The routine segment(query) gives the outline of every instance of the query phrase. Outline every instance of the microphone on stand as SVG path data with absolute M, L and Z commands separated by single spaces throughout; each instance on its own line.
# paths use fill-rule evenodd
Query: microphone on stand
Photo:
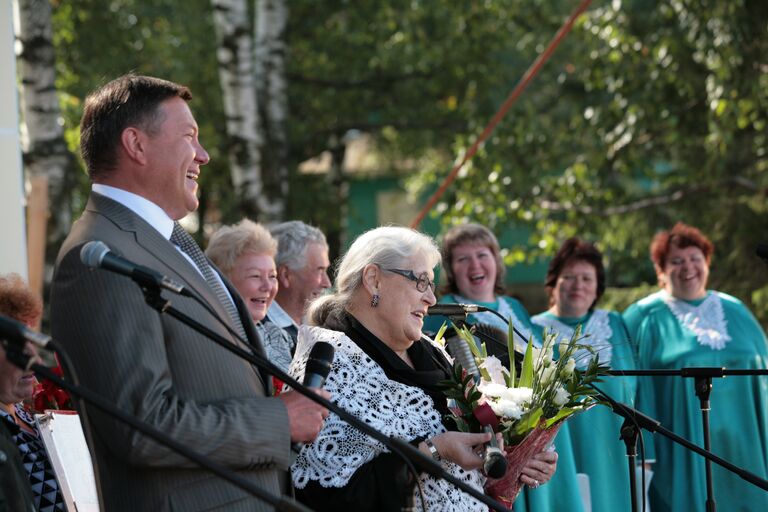
M 492 434 L 491 440 L 486 445 L 483 468 L 487 476 L 494 478 L 500 478 L 506 473 L 507 465 L 507 461 L 498 444 L 494 431 L 489 425 L 483 426 L 484 432 Z M 476 382 L 480 382 L 480 373 L 470 349 L 465 341 L 457 336 L 446 340 L 451 353 L 458 362 L 469 374 L 473 376 Z
M 106 244 L 100 241 L 92 241 L 85 244 L 80 251 L 80 259 L 86 266 L 94 268 L 102 268 L 131 278 L 141 286 L 156 286 L 184 296 L 193 297 L 192 293 L 183 285 L 176 282 L 149 267 L 137 264 L 112 252 Z
M 23 347 L 27 341 L 41 348 L 46 348 L 51 341 L 51 337 L 45 334 L 32 330 L 23 323 L 0 314 L 0 339 L 5 340 L 12 343 L 16 346 Z
M 489 311 L 486 307 L 473 304 L 460 304 L 437 304 L 428 308 L 427 315 L 458 316 L 463 316 L 470 313 Z

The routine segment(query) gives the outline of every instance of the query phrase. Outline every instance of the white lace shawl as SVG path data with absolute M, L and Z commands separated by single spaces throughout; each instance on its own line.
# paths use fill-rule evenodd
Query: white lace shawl
M 722 350 L 731 339 L 727 329 L 727 323 L 719 293 L 709 293 L 702 303 L 696 306 L 675 298 L 667 292 L 661 291 L 660 296 L 682 326 L 694 333 L 700 345 L 709 347 L 714 350 Z
M 590 335 L 580 341 L 579 344 L 588 345 L 599 354 L 600 362 L 610 365 L 612 358 L 612 348 L 611 339 L 613 335 L 607 310 L 595 310 L 586 323 L 582 327 L 582 335 Z M 547 315 L 540 315 L 532 319 L 533 323 L 549 329 L 554 329 L 559 335 L 557 343 L 569 341 L 574 333 L 575 329 L 555 318 Z M 592 356 L 591 352 L 586 349 L 577 349 L 573 356 L 579 368 L 585 368 Z
M 310 349 L 318 341 L 328 342 L 336 348 L 331 370 L 323 388 L 331 393 L 335 403 L 382 433 L 409 441 L 420 436 L 430 437 L 445 431 L 439 414 L 431 398 L 419 388 L 389 380 L 381 367 L 343 333 L 316 327 L 301 326 L 296 352 L 289 373 L 298 380 L 302 379 Z M 315 441 L 303 447 L 291 468 L 293 483 L 298 488 L 304 488 L 308 481 L 317 481 L 324 487 L 344 487 L 357 470 L 380 454 L 388 451 L 381 443 L 361 433 L 331 413 Z M 462 510 L 471 511 L 484 511 L 488 508 L 446 482 L 421 473 L 420 478 L 429 512 Z M 477 471 L 465 471 L 453 463 L 443 461 L 443 468 L 454 476 L 482 492 L 484 477 Z M 414 487 L 414 503 L 417 510 L 422 510 L 418 490 Z

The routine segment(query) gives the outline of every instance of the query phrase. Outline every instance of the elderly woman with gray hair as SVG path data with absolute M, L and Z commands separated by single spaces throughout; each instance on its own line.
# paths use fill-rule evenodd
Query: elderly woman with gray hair
M 407 228 L 381 227 L 361 235 L 351 246 L 339 265 L 335 293 L 317 299 L 308 310 L 309 326 L 302 326 L 291 372 L 298 379 L 302 378 L 308 355 L 315 342 L 323 341 L 335 346 L 335 357 L 325 387 L 339 405 L 379 431 L 408 441 L 426 455 L 441 460 L 445 470 L 477 489 L 482 489 L 484 478 L 477 469 L 482 466 L 481 445 L 489 440 L 490 435 L 448 431 L 442 420 L 448 411 L 447 401 L 436 383 L 450 377 L 451 365 L 443 349 L 422 336 L 423 320 L 429 306 L 435 304 L 433 269 L 440 261 L 440 254 L 431 238 Z M 412 500 L 417 510 L 421 504 L 415 483 L 406 472 L 404 461 L 376 441 L 362 434 L 331 413 L 317 439 L 303 448 L 292 467 L 292 476 L 298 498 L 316 510 L 400 510 Z M 428 510 L 487 510 L 486 506 L 443 481 L 421 473 L 418 478 Z
M 277 272 L 274 258 L 277 250 L 277 243 L 265 227 L 246 219 L 235 225 L 222 227 L 213 235 L 205 254 L 212 260 L 232 283 L 245 301 L 268 357 L 277 366 L 286 371 L 291 362 L 294 345 L 293 339 L 282 329 L 274 324 L 262 322 L 278 290 Z

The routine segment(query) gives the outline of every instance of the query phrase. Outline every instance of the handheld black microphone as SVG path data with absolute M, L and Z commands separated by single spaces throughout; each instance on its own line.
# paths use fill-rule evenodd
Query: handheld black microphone
M 460 304 L 437 304 L 428 308 L 427 315 L 458 316 L 463 316 L 470 313 L 488 311 L 488 308 L 473 304 Z
M 487 476 L 494 478 L 501 478 L 506 473 L 507 465 L 507 461 L 499 446 L 494 432 L 490 425 L 484 425 L 484 432 L 492 434 L 491 440 L 486 445 L 483 468 Z M 473 376 L 476 382 L 480 382 L 480 373 L 470 349 L 465 341 L 459 337 L 455 336 L 447 340 L 449 350 L 453 356 L 458 362 L 469 374 Z
M 30 342 L 35 345 L 41 348 L 46 348 L 51 341 L 51 337 L 42 333 L 37 332 L 29 328 L 23 323 L 0 314 L 0 338 L 7 340 L 15 345 L 23 347 L 26 342 Z
M 82 263 L 93 268 L 101 268 L 127 276 L 143 286 L 157 286 L 181 295 L 192 297 L 191 292 L 183 285 L 176 282 L 156 271 L 145 266 L 137 264 L 112 252 L 108 246 L 100 241 L 92 241 L 85 244 L 81 249 L 80 256 Z
M 326 342 L 317 342 L 311 349 L 306 365 L 302 384 L 307 387 L 319 388 L 323 386 L 325 381 L 331 369 L 335 350 L 333 346 Z
M 311 348 L 305 368 L 305 372 L 302 384 L 307 387 L 314 388 L 321 388 L 330 372 L 334 356 L 335 350 L 333 346 L 326 342 L 319 341 Z M 303 443 L 292 443 L 291 447 L 294 452 L 298 453 L 306 445 Z

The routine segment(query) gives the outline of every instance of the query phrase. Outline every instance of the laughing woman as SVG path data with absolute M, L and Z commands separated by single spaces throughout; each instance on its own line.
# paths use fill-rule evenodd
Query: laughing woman
M 268 357 L 272 362 L 286 372 L 290 364 L 294 348 L 294 342 L 288 333 L 273 323 L 262 322 L 278 290 L 277 271 L 274 257 L 277 251 L 277 243 L 265 227 L 244 218 L 240 223 L 233 226 L 223 226 L 211 238 L 206 254 L 228 278 L 240 294 L 245 302 Z
M 605 272 L 600 251 L 593 244 L 574 238 L 565 241 L 550 263 L 545 283 L 551 306 L 549 310 L 533 317 L 533 323 L 554 331 L 568 341 L 580 324 L 583 334 L 589 336 L 578 343 L 586 345 L 599 354 L 600 362 L 609 364 L 613 370 L 635 370 L 634 356 L 621 315 L 617 313 L 594 308 L 605 290 Z M 606 407 L 596 407 L 571 419 L 567 423 L 570 432 L 577 472 L 588 475 L 592 512 L 607 512 L 630 509 L 630 496 L 629 477 L 626 467 L 626 452 L 624 443 L 618 439 L 623 419 Z M 616 400 L 634 406 L 637 377 L 612 377 L 605 380 L 599 387 Z M 587 349 L 576 353 L 577 367 L 583 368 L 591 354 Z
M 651 254 L 661 290 L 637 302 L 623 314 L 638 351 L 639 368 L 676 369 L 690 367 L 726 367 L 730 369 L 764 369 L 768 367 L 768 345 L 765 334 L 750 311 L 735 297 L 706 289 L 714 245 L 696 228 L 678 222 L 671 230 L 657 234 L 651 245 Z M 762 477 L 768 474 L 768 381 L 766 377 L 732 376 L 725 379 L 714 379 L 711 394 L 710 428 L 713 452 L 732 463 Z M 686 510 L 706 510 L 705 466 L 703 458 L 663 438 L 655 440 L 657 465 L 650 491 L 651 509 L 655 512 Z M 666 377 L 641 378 L 638 393 L 641 411 L 660 421 L 666 427 L 697 445 L 703 446 L 702 423 L 699 401 L 694 392 L 694 378 Z M 715 500 L 728 510 L 737 511 L 768 510 L 768 494 L 717 465 L 712 464 Z
M 467 324 L 485 324 L 507 332 L 507 320 L 525 337 L 521 341 L 525 343 L 532 337 L 535 346 L 541 346 L 541 327 L 532 324 L 529 313 L 520 302 L 504 293 L 504 277 L 505 271 L 498 240 L 488 228 L 478 224 L 464 224 L 450 229 L 443 238 L 442 249 L 442 267 L 446 277 L 445 293 L 439 303 L 469 303 L 479 305 L 498 312 L 505 320 L 490 312 L 473 313 L 467 316 Z M 553 510 L 567 510 L 571 512 L 578 512 L 582 510 L 568 425 L 567 421 L 560 430 L 555 440 L 557 455 L 553 452 L 543 452 L 535 456 L 544 460 L 557 457 L 558 471 L 547 485 L 537 479 L 525 482 L 527 486 L 515 502 L 515 510 L 525 512 L 543 512 Z M 440 316 L 430 316 L 425 323 L 425 331 L 436 332 L 447 318 Z M 499 354 L 497 345 L 487 345 L 491 353 Z
M 524 343 L 532 335 L 536 346 L 541 346 L 540 329 L 531 323 L 530 316 L 522 304 L 514 298 L 504 294 L 505 267 L 502 261 L 499 243 L 494 234 L 487 227 L 477 224 L 464 224 L 450 229 L 444 236 L 441 250 L 443 271 L 446 277 L 442 296 L 438 303 L 469 303 L 479 305 L 495 311 L 512 323 L 525 336 Z M 467 322 L 473 324 L 486 324 L 507 331 L 507 322 L 490 312 L 481 312 L 468 315 Z M 425 323 L 425 331 L 436 332 L 447 318 L 440 316 L 430 316 Z
M 485 480 L 477 469 L 483 465 L 478 446 L 489 439 L 488 435 L 447 431 L 442 421 L 448 410 L 447 401 L 438 385 L 439 381 L 450 378 L 451 366 L 442 349 L 421 335 L 423 320 L 428 307 L 435 304 L 433 269 L 439 261 L 439 253 L 431 238 L 407 228 L 381 227 L 363 234 L 353 243 L 339 265 L 335 293 L 320 298 L 309 307 L 308 318 L 313 327 L 302 327 L 291 373 L 301 381 L 309 351 L 316 342 L 323 341 L 334 345 L 335 356 L 325 387 L 340 406 L 379 431 L 408 441 L 428 456 L 440 460 L 444 469 L 480 491 Z M 401 458 L 391 453 L 380 443 L 360 433 L 332 413 L 315 441 L 302 449 L 292 468 L 292 476 L 298 498 L 315 510 L 400 511 L 412 499 L 415 509 L 421 509 L 420 495 Z M 488 508 L 444 481 L 422 474 L 419 478 L 428 511 L 484 511 Z M 553 461 L 533 461 L 527 470 L 524 482 L 548 481 L 556 467 Z

